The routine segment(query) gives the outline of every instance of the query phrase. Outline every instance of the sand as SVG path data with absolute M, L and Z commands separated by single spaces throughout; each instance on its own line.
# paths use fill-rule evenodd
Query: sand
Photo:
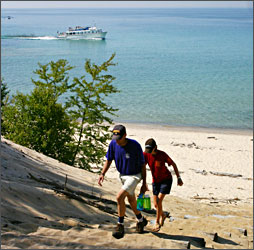
M 145 141 L 151 137 L 155 139 L 159 149 L 167 152 L 177 165 L 184 183 L 181 187 L 177 186 L 173 168 L 169 167 L 173 174 L 174 181 L 170 195 L 166 196 L 163 206 L 164 210 L 170 212 L 170 217 L 158 233 L 151 232 L 151 227 L 155 219 L 154 208 L 149 212 L 142 212 L 150 220 L 144 234 L 139 234 L 135 232 L 136 219 L 131 209 L 127 206 L 125 222 L 125 237 L 118 240 L 112 237 L 112 230 L 117 222 L 116 195 L 121 186 L 117 178 L 118 174 L 113 164 L 107 173 L 102 188 L 98 184 L 98 174 L 71 167 L 58 161 L 16 144 L 2 137 L 1 152 L 1 245 L 2 249 L 30 249 L 103 249 L 107 248 L 128 249 L 180 249 L 193 248 L 253 249 L 253 148 L 252 133 L 248 131 L 228 131 L 171 127 L 167 126 L 150 125 L 125 124 L 127 129 L 127 137 L 135 139 L 140 142 L 143 149 Z M 151 174 L 147 166 L 148 195 L 152 196 L 151 187 Z

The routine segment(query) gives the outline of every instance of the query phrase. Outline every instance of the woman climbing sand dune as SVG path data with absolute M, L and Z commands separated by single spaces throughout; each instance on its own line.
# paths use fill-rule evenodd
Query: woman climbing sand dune
M 164 224 L 165 219 L 169 216 L 169 212 L 163 212 L 162 203 L 166 195 L 170 193 L 173 180 L 172 176 L 170 172 L 167 168 L 165 164 L 172 165 L 176 174 L 179 186 L 182 186 L 183 184 L 181 177 L 180 177 L 178 169 L 175 163 L 166 153 L 162 151 L 157 149 L 157 146 L 155 140 L 151 138 L 146 141 L 145 146 L 145 150 L 144 154 L 145 162 L 150 167 L 153 179 L 152 188 L 153 186 L 153 195 L 154 205 L 156 209 L 156 222 L 153 228 L 154 233 L 155 232 L 159 231 Z

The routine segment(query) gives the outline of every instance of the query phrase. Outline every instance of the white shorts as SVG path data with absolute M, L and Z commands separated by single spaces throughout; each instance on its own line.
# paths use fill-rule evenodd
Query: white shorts
M 126 191 L 131 195 L 135 195 L 135 193 L 134 192 L 139 182 L 140 182 L 142 178 L 141 173 L 134 175 L 124 175 L 120 174 L 119 177 L 122 184 L 123 184 L 122 189 Z

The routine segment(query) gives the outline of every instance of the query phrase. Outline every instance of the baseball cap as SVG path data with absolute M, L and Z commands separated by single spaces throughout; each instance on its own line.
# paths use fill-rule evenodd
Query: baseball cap
M 151 138 L 149 139 L 145 142 L 145 152 L 147 153 L 151 153 L 156 146 L 156 143 L 154 139 Z
M 126 128 L 122 125 L 115 125 L 113 129 L 113 133 L 112 140 L 119 140 L 124 136 L 122 135 L 126 134 Z

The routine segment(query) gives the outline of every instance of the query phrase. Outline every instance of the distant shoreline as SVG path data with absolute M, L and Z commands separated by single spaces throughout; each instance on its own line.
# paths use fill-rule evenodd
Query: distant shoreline
M 121 121 L 113 121 L 114 124 L 122 124 L 126 126 L 130 126 L 128 125 L 134 126 L 147 128 L 152 129 L 156 129 L 156 128 L 175 131 L 197 132 L 204 133 L 212 133 L 225 134 L 244 135 L 253 135 L 253 129 L 246 129 L 216 128 L 203 127 L 193 126 L 180 126 L 163 124 L 150 122 L 150 123 L 141 122 Z
M 173 184 L 171 195 L 193 200 L 196 196 L 203 198 L 207 201 L 216 202 L 222 201 L 226 202 L 228 198 L 232 200 L 237 199 L 237 202 L 252 202 L 253 196 L 253 170 L 252 166 L 253 152 L 253 131 L 229 130 L 170 126 L 154 124 L 144 124 L 121 122 L 126 128 L 127 138 L 133 139 L 139 142 L 143 150 L 147 139 L 154 138 L 158 146 L 158 149 L 167 153 L 177 165 L 184 183 L 183 187 L 178 187 L 176 181 Z M 113 178 L 118 178 L 118 173 L 114 167 L 109 170 L 108 177 Z M 147 181 L 149 189 L 152 190 L 152 177 L 148 168 Z M 168 168 L 174 174 L 172 167 Z M 110 130 L 114 127 L 111 124 Z

